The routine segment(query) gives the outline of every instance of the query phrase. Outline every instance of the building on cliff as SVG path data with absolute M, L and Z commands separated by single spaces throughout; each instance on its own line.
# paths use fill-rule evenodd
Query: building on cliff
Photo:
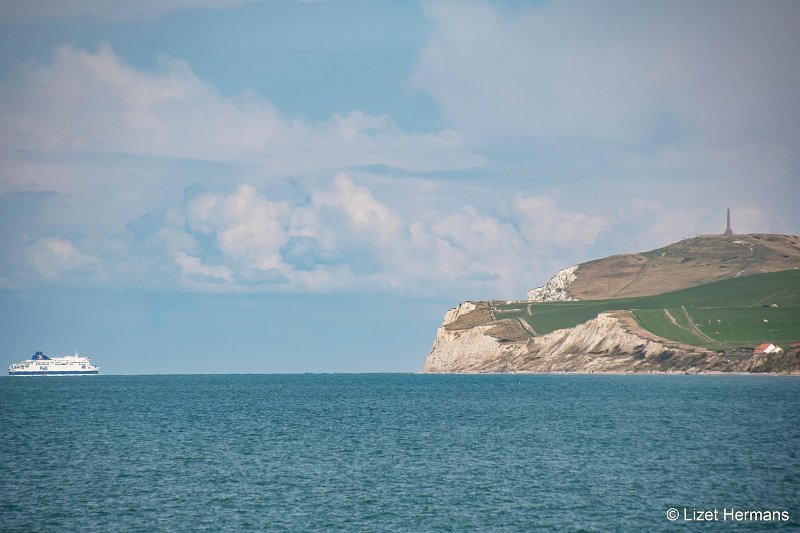
M 763 343 L 758 345 L 753 352 L 753 354 L 759 354 L 764 353 L 762 354 L 781 353 L 783 350 L 779 347 L 775 346 L 774 344 L 768 343 Z

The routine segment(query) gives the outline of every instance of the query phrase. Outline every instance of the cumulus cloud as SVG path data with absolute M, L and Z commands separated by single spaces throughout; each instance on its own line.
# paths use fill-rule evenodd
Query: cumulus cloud
M 233 282 L 233 276 L 229 268 L 223 265 L 210 265 L 204 264 L 200 258 L 189 255 L 183 252 L 180 252 L 175 255 L 175 261 L 181 268 L 182 274 L 185 278 L 192 279 L 202 282 L 218 283 L 223 282 Z
M 361 230 L 372 231 L 378 234 L 390 235 L 397 231 L 400 222 L 395 214 L 384 204 L 376 200 L 366 187 L 357 185 L 345 173 L 339 173 L 335 178 L 331 188 L 327 190 L 316 190 L 312 196 L 314 205 L 331 207 L 343 211 L 351 225 Z
M 198 159 L 255 166 L 262 175 L 278 176 L 336 170 L 354 165 L 375 164 L 422 170 L 462 168 L 482 164 L 483 159 L 466 151 L 455 133 L 446 129 L 438 133 L 410 134 L 403 132 L 388 116 L 371 116 L 357 110 L 342 114 L 334 113 L 329 120 L 317 123 L 301 118 L 288 118 L 281 115 L 268 100 L 256 94 L 222 95 L 212 86 L 199 79 L 183 60 L 162 57 L 156 71 L 139 70 L 125 63 L 108 44 L 103 44 L 94 52 L 63 45 L 54 50 L 50 64 L 29 63 L 0 84 L 0 142 L 4 150 L 21 150 L 49 153 L 122 153 L 149 156 Z
M 286 241 L 288 237 L 284 226 L 289 207 L 283 202 L 271 202 L 260 195 L 252 185 L 242 184 L 232 195 L 226 195 L 203 193 L 192 198 L 187 205 L 186 222 L 189 229 L 197 233 L 214 233 L 220 251 L 230 260 L 241 262 L 245 267 L 267 269 L 281 266 L 279 249 Z
M 525 247 L 520 235 L 511 224 L 505 223 L 492 216 L 479 212 L 472 206 L 466 206 L 456 211 L 441 215 L 432 221 L 430 231 L 434 237 L 448 243 L 451 248 L 448 254 L 439 249 L 438 253 L 451 261 L 456 260 L 453 270 L 456 275 L 488 278 L 484 274 L 490 270 L 499 270 L 508 276 L 515 266 L 519 266 L 520 256 L 515 251 L 522 251 Z M 492 272 L 494 278 L 498 272 Z
M 182 286 L 192 290 L 221 292 L 318 293 L 341 291 L 411 296 L 445 296 L 449 298 L 521 298 L 529 288 L 543 282 L 558 269 L 609 253 L 596 253 L 597 246 L 604 245 L 614 253 L 642 251 L 696 234 L 698 225 L 722 231 L 722 212 L 711 212 L 696 204 L 675 205 L 645 196 L 633 196 L 608 212 L 582 208 L 554 193 L 518 194 L 489 208 L 468 202 L 435 210 L 390 201 L 403 186 L 371 188 L 342 171 L 324 183 L 314 183 L 287 199 L 251 184 L 211 190 L 196 186 L 188 189 L 182 202 L 178 195 L 164 211 L 140 214 L 120 228 L 120 233 L 86 227 L 81 230 L 38 227 L 35 236 L 15 244 L 6 242 L 8 256 L 20 255 L 18 262 L 6 261 L 0 283 L 7 288 L 48 283 L 69 286 L 132 286 L 154 288 Z M 760 208 L 733 206 L 737 229 L 766 220 Z M 449 196 L 449 186 L 434 183 L 428 192 L 435 197 Z M 12 195 L 20 200 L 51 196 Z
M 552 198 L 544 195 L 532 196 L 516 194 L 512 202 L 512 210 L 519 223 L 521 233 L 529 241 L 552 247 L 567 247 L 582 248 L 593 244 L 597 239 L 600 233 L 609 229 L 611 225 L 607 217 L 584 212 L 566 209 L 556 204 Z
M 241 185 L 231 194 L 201 192 L 188 195 L 185 207 L 186 232 L 197 242 L 209 237 L 213 249 L 194 246 L 198 253 L 222 262 L 231 269 L 227 279 L 231 284 L 260 285 L 289 284 L 279 290 L 333 290 L 352 285 L 356 277 L 367 286 L 389 284 L 390 273 L 383 267 L 364 270 L 364 262 L 383 265 L 383 260 L 399 238 L 402 223 L 400 216 L 373 196 L 366 187 L 358 185 L 344 173 L 340 173 L 324 187 L 315 186 L 304 199 L 292 204 L 284 200 L 270 200 L 251 185 Z
M 0 217 L 3 221 L 0 284 L 6 289 L 48 283 L 69 286 L 128 286 L 175 289 L 312 293 L 346 291 L 467 298 L 521 297 L 560 268 L 599 256 L 650 249 L 696 233 L 722 230 L 720 214 L 732 206 L 737 231 L 784 231 L 798 220 L 791 203 L 798 195 L 796 130 L 788 127 L 800 105 L 778 117 L 778 107 L 796 98 L 784 87 L 759 88 L 777 74 L 779 59 L 746 72 L 765 79 L 741 85 L 730 67 L 713 66 L 706 84 L 700 84 L 704 61 L 695 60 L 652 20 L 663 18 L 667 29 L 686 19 L 689 4 L 679 4 L 680 17 L 646 6 L 622 17 L 610 17 L 606 4 L 579 7 L 570 3 L 498 7 L 494 4 L 426 3 L 433 30 L 415 71 L 415 84 L 438 100 L 451 127 L 438 132 L 407 133 L 387 115 L 370 115 L 358 110 L 334 113 L 323 122 L 285 116 L 259 94 L 224 95 L 197 76 L 184 61 L 164 57 L 155 70 L 134 69 L 107 45 L 89 51 L 63 45 L 47 63 L 31 62 L 0 81 Z M 751 53 L 745 64 L 776 46 L 770 37 Z M 711 101 L 727 82 L 736 87 L 721 103 Z M 690 41 L 701 47 L 695 21 L 687 21 Z M 645 32 L 644 45 L 637 50 L 631 32 Z M 742 8 L 736 2 L 727 20 L 740 20 Z M 793 85 L 796 66 L 787 66 L 784 78 Z M 504 158 L 506 144 L 524 156 Z M 768 201 L 753 203 L 763 190 L 771 192 Z M 795 37 L 776 30 L 789 45 Z M 462 170 L 488 164 L 471 175 Z M 728 107 L 748 107 L 726 115 Z
M 182 285 L 193 290 L 319 293 L 334 291 L 351 291 L 416 296 L 447 295 L 454 298 L 466 288 L 483 297 L 522 295 L 533 282 L 530 276 L 554 263 L 570 260 L 597 232 L 570 240 L 564 238 L 591 216 L 559 207 L 555 199 L 519 197 L 513 209 L 506 210 L 504 218 L 469 204 L 450 210 L 432 210 L 393 206 L 378 196 L 392 197 L 392 192 L 384 190 L 380 195 L 345 173 L 339 173 L 326 183 L 311 185 L 305 194 L 290 199 L 273 197 L 265 190 L 246 183 L 227 191 L 209 191 L 199 186 L 187 189 L 183 203 L 178 197 L 163 213 L 142 213 L 120 228 L 120 234 L 87 229 L 80 235 L 61 230 L 58 235 L 48 235 L 48 228 L 38 229 L 42 236 L 25 243 L 22 263 L 6 267 L 27 273 L 0 279 L 6 287 L 37 284 L 37 280 L 51 283 L 108 286 L 122 284 L 155 288 Z
M 55 49 L 50 65 L 31 63 L 0 85 L 0 93 L 5 103 L 0 109 L 4 133 L 2 139 L 5 148 L 61 153 L 71 151 L 112 151 L 147 155 L 209 159 L 240 159 L 252 154 L 281 134 L 285 125 L 280 116 L 268 102 L 248 95 L 226 99 L 194 76 L 184 61 L 162 58 L 157 72 L 139 71 L 125 64 L 106 43 L 94 53 L 65 45 Z
M 39 239 L 27 246 L 26 254 L 28 263 L 38 272 L 45 281 L 55 281 L 68 274 L 92 274 L 97 267 L 98 260 L 78 250 L 72 242 L 61 238 L 53 237 Z
M 402 131 L 387 115 L 371 116 L 358 110 L 334 114 L 324 122 L 284 117 L 262 96 L 251 94 L 228 96 L 196 77 L 185 62 L 163 57 L 154 71 L 133 68 L 105 44 L 93 52 L 64 45 L 54 51 L 50 63 L 27 63 L 0 83 L 0 163 L 3 173 L 0 192 L 47 188 L 63 199 L 57 209 L 37 211 L 36 217 L 14 218 L 16 228 L 33 234 L 35 246 L 8 237 L 3 245 L 21 260 L 4 262 L 3 286 L 29 286 L 42 279 L 71 285 L 80 271 L 96 284 L 169 287 L 175 283 L 212 290 L 269 290 L 309 292 L 348 289 L 395 290 L 416 285 L 404 277 L 405 254 L 415 256 L 408 228 L 415 214 L 398 212 L 342 171 L 351 166 L 399 167 L 411 172 L 462 168 L 482 164 L 484 159 L 465 150 L 453 131 L 413 134 Z M 174 177 L 163 162 L 171 159 L 211 161 L 231 170 L 230 176 L 187 190 L 183 204 L 169 196 L 186 176 Z M 288 196 L 285 177 L 302 176 Z M 82 240 L 75 228 L 94 228 L 95 234 Z M 48 259 L 61 255 L 60 267 L 48 266 Z M 264 193 L 270 189 L 282 190 L 283 196 Z M 153 163 L 135 164 L 143 158 Z

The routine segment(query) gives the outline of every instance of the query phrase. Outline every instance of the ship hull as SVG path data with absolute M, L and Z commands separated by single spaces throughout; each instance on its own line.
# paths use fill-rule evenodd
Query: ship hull
M 99 371 L 95 370 L 93 371 L 9 371 L 9 376 L 35 376 L 64 375 L 97 375 Z
M 50 358 L 40 351 L 37 351 L 30 359 L 11 364 L 8 368 L 8 376 L 17 376 L 78 375 L 95 375 L 99 373 L 99 368 L 91 362 L 90 358 L 84 356 L 80 356 L 77 352 L 73 355 Z

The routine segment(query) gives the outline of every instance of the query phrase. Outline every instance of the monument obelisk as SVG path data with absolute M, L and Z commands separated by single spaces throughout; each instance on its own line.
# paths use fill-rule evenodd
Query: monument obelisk
M 732 235 L 733 233 L 731 226 L 730 212 L 730 208 L 728 208 L 727 211 L 727 227 L 724 233 L 726 235 Z

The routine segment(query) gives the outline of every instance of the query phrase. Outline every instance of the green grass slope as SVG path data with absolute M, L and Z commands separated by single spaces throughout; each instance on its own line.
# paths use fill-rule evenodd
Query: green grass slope
M 762 342 L 770 342 L 783 347 L 800 340 L 800 270 L 795 269 L 734 278 L 653 296 L 572 302 L 520 302 L 492 304 L 492 312 L 495 319 L 519 318 L 527 322 L 540 335 L 559 329 L 573 327 L 595 317 L 603 311 L 618 310 L 630 310 L 642 327 L 661 337 L 715 350 L 729 350 L 741 346 L 754 346 Z

